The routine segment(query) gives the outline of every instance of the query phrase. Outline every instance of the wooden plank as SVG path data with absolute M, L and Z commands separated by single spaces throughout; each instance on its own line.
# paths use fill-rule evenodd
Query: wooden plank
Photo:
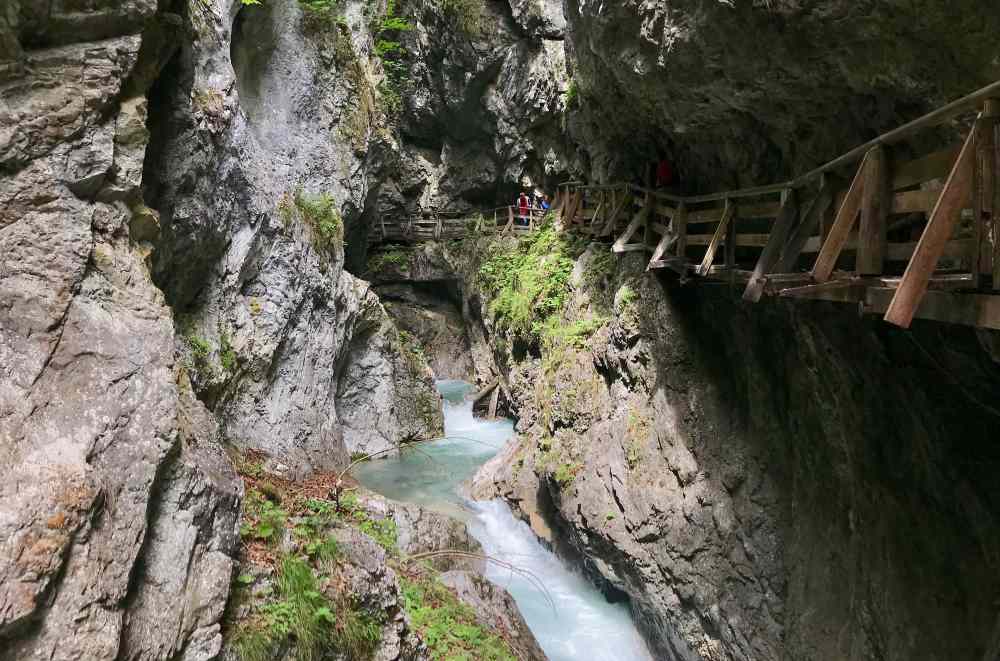
M 926 292 L 913 312 L 913 317 L 948 323 L 1000 330 L 1000 295 L 946 292 L 930 290 Z M 899 289 L 872 287 L 866 293 L 866 312 L 880 314 L 891 309 Z
M 780 203 L 764 203 L 744 204 L 739 205 L 739 214 L 741 219 L 752 219 L 773 218 L 777 216 L 781 207 Z M 725 207 L 717 208 L 702 209 L 695 211 L 688 211 L 688 225 L 715 223 L 719 221 Z
M 711 267 L 717 250 L 719 245 L 726 233 L 736 209 L 735 204 L 727 199 L 723 215 L 709 243 L 700 265 L 695 271 L 700 275 L 706 275 Z
M 936 203 L 941 191 L 940 187 L 936 189 L 908 191 L 896 193 L 892 198 L 891 214 L 915 213 L 919 212 L 930 213 Z
M 670 257 L 666 257 L 662 259 L 650 262 L 648 269 L 670 268 L 682 276 L 682 283 L 685 281 L 689 264 L 687 260 L 683 258 L 674 256 Z
M 798 216 L 798 205 L 794 189 L 789 189 L 782 196 L 782 207 L 772 229 L 768 241 L 759 257 L 752 276 L 743 294 L 743 300 L 757 302 L 761 298 L 766 282 L 766 275 L 773 269 L 788 238 Z
M 903 280 L 885 314 L 884 320 L 904 328 L 908 327 L 927 289 L 927 284 L 946 245 L 951 237 L 961 209 L 970 194 L 972 186 L 975 129 L 968 136 L 914 253 L 904 273 Z
M 629 243 L 631 244 L 616 245 L 612 246 L 612 251 L 615 253 L 621 253 L 638 251 L 647 250 L 648 248 L 647 244 L 643 243 Z
M 996 121 L 992 127 L 994 148 L 993 152 L 992 183 L 992 259 L 992 286 L 994 290 L 1000 290 L 1000 141 L 997 137 L 997 131 L 1000 126 Z M 1000 114 L 1000 101 L 990 100 L 987 105 L 987 112 Z
M 678 206 L 672 220 L 672 224 L 675 229 L 675 233 L 677 237 L 676 250 L 676 254 L 680 257 L 684 258 L 687 248 L 687 211 L 685 203 L 681 202 Z
M 735 213 L 733 217 L 728 224 L 725 241 L 725 250 L 724 263 L 730 274 L 730 285 L 735 287 L 736 251 L 738 238 L 737 233 L 738 217 Z
M 800 223 L 796 227 L 783 249 L 780 257 L 774 269 L 779 272 L 792 271 L 808 240 L 819 228 L 822 220 L 833 201 L 834 188 L 830 177 L 823 175 L 820 180 L 820 187 L 818 192 L 811 202 L 807 210 L 802 214 Z
M 838 279 L 832 279 L 822 283 L 791 287 L 780 290 L 779 295 L 784 298 L 791 298 L 840 302 L 856 302 L 864 300 L 866 280 L 854 277 Z
M 760 248 L 766 245 L 770 235 L 757 233 L 741 233 L 737 235 L 738 246 L 743 247 Z M 688 244 L 692 246 L 703 245 L 709 245 L 715 234 L 708 234 L 706 235 L 688 235 Z
M 887 238 L 887 222 L 889 207 L 889 158 L 884 147 L 878 146 L 870 151 L 866 160 L 860 216 L 856 270 L 861 275 L 878 275 L 883 272 Z
M 817 282 L 823 282 L 827 280 L 833 270 L 854 225 L 861 206 L 862 190 L 864 186 L 864 178 L 865 164 L 868 158 L 866 155 L 858 169 L 842 205 L 839 209 L 835 220 L 823 244 L 812 270 L 813 279 Z
M 984 150 L 985 132 L 987 122 L 992 128 L 992 120 L 987 120 L 980 114 L 973 131 L 972 183 L 971 183 L 973 244 L 970 248 L 969 260 L 971 273 L 979 274 L 983 238 L 982 187 L 981 183 L 982 167 L 982 158 Z
M 894 170 L 891 186 L 894 191 L 905 188 L 927 181 L 946 177 L 959 154 L 962 145 L 953 145 L 946 148 L 913 160 L 897 164 Z

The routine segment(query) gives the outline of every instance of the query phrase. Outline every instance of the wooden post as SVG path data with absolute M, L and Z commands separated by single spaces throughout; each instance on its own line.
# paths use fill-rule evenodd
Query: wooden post
M 827 236 L 824 241 L 819 254 L 813 266 L 812 277 L 817 282 L 825 282 L 830 276 L 842 251 L 857 217 L 861 205 L 865 168 L 868 155 L 866 155 L 861 163 Z
M 794 189 L 786 189 L 782 194 L 782 204 L 769 236 L 743 294 L 743 299 L 748 301 L 757 302 L 761 298 L 766 282 L 766 276 L 777 261 L 798 215 L 798 208 L 796 196 Z
M 713 262 L 718 247 L 726 233 L 735 211 L 735 205 L 727 198 L 724 209 L 723 214 L 703 257 L 702 261 L 697 270 L 697 273 L 703 276 L 708 274 Z
M 783 249 L 775 269 L 779 273 L 786 273 L 793 270 L 806 243 L 820 227 L 823 219 L 832 204 L 833 198 L 833 187 L 829 178 L 825 173 L 820 176 L 819 191 L 808 208 L 803 213 L 801 219 Z
M 967 138 L 939 198 L 884 317 L 886 321 L 905 328 L 909 327 L 915 312 L 927 290 L 930 278 L 945 247 L 951 236 L 963 206 L 968 200 L 972 187 L 975 135 L 974 128 Z
M 856 269 L 859 275 L 879 275 L 883 273 L 887 239 L 887 219 L 891 205 L 889 164 L 886 149 L 880 145 L 872 148 L 868 153 L 865 163 L 861 207 L 861 217 L 859 229 Z
M 682 200 L 678 205 L 672 220 L 675 230 L 677 236 L 676 251 L 677 256 L 683 259 L 686 255 L 687 245 L 687 211 L 685 203 Z
M 992 289 L 1000 289 L 1000 181 L 1000 152 L 996 134 L 1000 113 L 1000 99 L 989 99 L 985 102 L 984 113 L 986 120 L 981 130 L 982 193 L 984 217 L 990 218 L 990 232 L 982 246 L 979 273 L 992 274 Z

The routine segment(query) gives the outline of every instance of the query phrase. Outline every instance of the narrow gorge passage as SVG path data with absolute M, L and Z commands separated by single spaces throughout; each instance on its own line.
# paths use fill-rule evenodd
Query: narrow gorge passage
M 507 420 L 480 420 L 472 415 L 471 384 L 453 380 L 437 382 L 443 401 L 446 437 L 415 450 L 404 451 L 400 457 L 366 463 L 355 471 L 359 480 L 367 487 L 397 501 L 411 502 L 463 519 L 488 556 L 511 563 L 528 575 L 520 575 L 496 564 L 487 564 L 486 577 L 511 592 L 522 614 L 550 661 L 653 661 L 623 604 L 612 604 L 584 578 L 567 567 L 565 562 L 543 547 L 525 523 L 516 520 L 505 502 L 499 499 L 483 502 L 472 501 L 459 494 L 463 484 L 471 478 L 478 467 L 510 441 L 514 426 Z

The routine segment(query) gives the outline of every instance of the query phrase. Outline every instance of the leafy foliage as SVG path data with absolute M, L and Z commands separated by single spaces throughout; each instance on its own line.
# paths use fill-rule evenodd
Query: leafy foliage
M 380 627 L 378 621 L 359 612 L 348 604 L 334 604 L 320 591 L 318 578 L 313 568 L 305 559 L 295 556 L 285 556 L 281 562 L 276 581 L 276 594 L 274 598 L 254 605 L 254 616 L 242 624 L 234 636 L 233 645 L 242 661 L 263 661 L 274 658 L 273 651 L 288 641 L 294 641 L 297 661 L 318 661 L 326 656 L 330 647 L 348 654 L 348 658 L 358 659 L 370 657 L 380 637 Z
M 235 369 L 237 361 L 237 355 L 231 344 L 230 336 L 223 331 L 220 335 L 220 351 L 219 355 L 221 364 L 224 369 L 231 372 Z
M 258 490 L 250 489 L 247 495 L 244 506 L 244 522 L 241 527 L 240 532 L 243 537 L 272 543 L 278 540 L 284 528 L 288 513 Z
M 580 253 L 580 245 L 556 230 L 549 215 L 537 231 L 520 240 L 515 251 L 494 250 L 481 265 L 478 276 L 484 290 L 493 295 L 490 310 L 495 317 L 499 327 L 527 340 L 537 342 L 546 323 L 565 306 L 574 259 Z
M 450 590 L 434 578 L 422 577 L 403 579 L 403 605 L 414 627 L 427 645 L 433 659 L 491 661 L 514 661 L 515 657 L 503 639 L 486 631 L 476 622 L 475 615 L 471 608 L 461 603 Z
M 402 248 L 391 248 L 389 249 L 372 253 L 369 257 L 367 266 L 369 272 L 377 272 L 385 268 L 390 267 L 400 268 L 409 264 L 411 252 Z
M 341 0 L 297 0 L 303 11 L 306 28 L 314 32 L 326 31 L 335 29 L 338 24 L 344 20 L 341 13 L 343 8 Z
M 327 193 L 315 194 L 307 194 L 299 187 L 290 199 L 291 207 L 287 198 L 283 198 L 279 203 L 279 211 L 287 227 L 293 217 L 296 209 L 303 220 L 312 228 L 316 247 L 323 250 L 331 250 L 343 246 L 343 222 L 341 214 L 332 195 Z

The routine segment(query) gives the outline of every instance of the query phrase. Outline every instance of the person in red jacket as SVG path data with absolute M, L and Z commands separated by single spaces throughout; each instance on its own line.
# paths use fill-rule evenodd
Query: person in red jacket
M 659 160 L 657 164 L 655 180 L 656 188 L 660 189 L 664 189 L 673 185 L 674 181 L 674 174 L 672 165 L 667 159 L 665 154 L 661 152 Z
M 518 200 L 519 216 L 522 224 L 528 224 L 530 209 L 529 201 L 527 195 L 522 191 Z

